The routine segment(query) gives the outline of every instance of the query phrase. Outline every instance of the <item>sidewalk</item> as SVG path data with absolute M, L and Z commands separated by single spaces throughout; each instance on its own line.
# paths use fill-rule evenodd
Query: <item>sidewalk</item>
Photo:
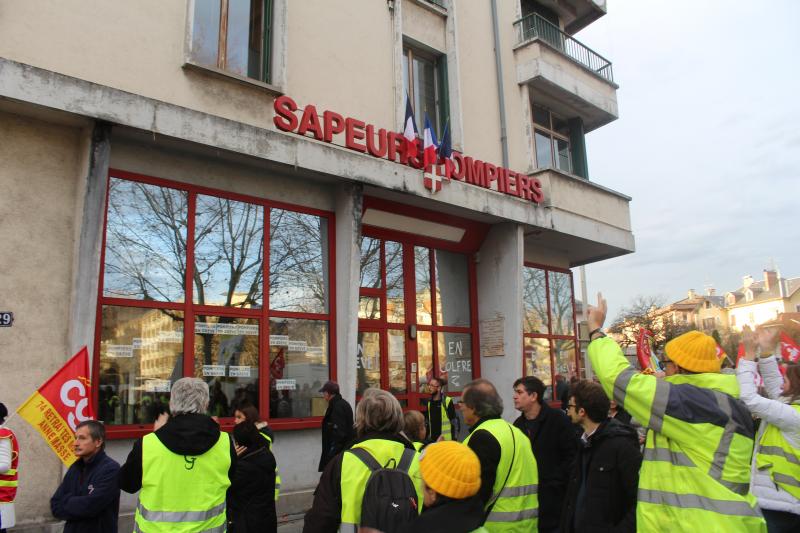
M 278 533 L 301 533 L 303 528 L 303 520 L 304 514 L 298 514 L 294 515 L 289 515 L 279 518 L 278 523 Z

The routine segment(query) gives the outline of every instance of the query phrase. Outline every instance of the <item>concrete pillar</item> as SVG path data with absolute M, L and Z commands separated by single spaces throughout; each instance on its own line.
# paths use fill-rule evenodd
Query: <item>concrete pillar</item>
M 523 362 L 522 345 L 522 324 L 523 310 L 522 299 L 523 233 L 521 225 L 510 223 L 502 223 L 492 227 L 478 254 L 477 275 L 479 320 L 503 319 L 503 355 L 491 357 L 481 354 L 481 376 L 489 380 L 497 387 L 504 404 L 504 418 L 510 422 L 518 415 L 513 406 L 513 382 L 522 375 Z
M 360 255 L 359 240 L 361 229 L 362 201 L 363 194 L 361 185 L 353 184 L 342 184 L 337 188 L 335 201 L 336 231 L 336 319 L 337 378 L 342 396 L 354 406 L 356 389 L 356 363 L 358 320 L 357 321 L 358 296 L 360 281 Z

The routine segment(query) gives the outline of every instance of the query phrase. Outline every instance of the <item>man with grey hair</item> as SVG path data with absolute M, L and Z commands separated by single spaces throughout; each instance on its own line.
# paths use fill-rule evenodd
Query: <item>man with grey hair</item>
M 485 528 L 490 532 L 528 532 L 538 530 L 538 469 L 528 438 L 517 428 L 502 419 L 503 403 L 493 384 L 485 379 L 478 379 L 469 383 L 462 392 L 461 410 L 465 422 L 470 428 L 470 433 L 464 441 L 479 457 L 481 464 L 481 487 L 478 495 L 483 501 L 486 514 Z
M 314 501 L 304 520 L 304 533 L 341 531 L 354 532 L 362 525 L 362 513 L 361 504 L 371 471 L 367 464 L 370 460 L 381 467 L 406 468 L 414 485 L 417 497 L 417 512 L 421 509 L 422 495 L 421 478 L 419 474 L 419 455 L 411 442 L 401 434 L 403 427 L 403 412 L 398 400 L 387 391 L 369 387 L 364 393 L 356 408 L 355 418 L 356 438 L 349 450 L 342 451 L 326 465 L 314 494 Z
M 233 441 L 206 412 L 209 402 L 209 388 L 205 381 L 195 378 L 181 378 L 171 386 L 170 414 L 163 413 L 155 422 L 153 432 L 136 441 L 125 463 L 120 470 L 120 488 L 131 494 L 141 489 L 135 516 L 134 531 L 140 532 L 179 530 L 189 532 L 213 530 L 224 531 L 226 523 L 226 492 L 231 483 L 236 455 Z

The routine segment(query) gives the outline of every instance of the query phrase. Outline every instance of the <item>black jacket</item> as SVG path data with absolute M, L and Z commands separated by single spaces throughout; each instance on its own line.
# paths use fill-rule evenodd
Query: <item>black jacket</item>
M 219 425 L 207 415 L 199 414 L 183 414 L 170 418 L 155 434 L 162 443 L 171 451 L 179 455 L 198 456 L 207 452 L 217 443 L 220 433 Z M 142 438 L 135 440 L 133 447 L 120 471 L 119 482 L 120 489 L 133 494 L 142 488 Z M 231 464 L 228 474 L 232 481 L 237 459 L 232 438 L 230 441 Z
M 461 500 L 455 500 L 441 497 L 432 507 L 423 508 L 422 514 L 415 520 L 400 530 L 401 533 L 469 533 L 481 527 L 485 519 L 482 501 L 477 496 Z
M 585 445 L 581 446 L 569 484 L 560 530 L 565 533 L 602 532 L 635 532 L 638 474 L 642 459 L 639 449 L 638 436 L 634 429 L 612 418 L 601 424 Z
M 339 453 L 345 449 L 354 436 L 353 422 L 354 423 L 352 407 L 337 393 L 329 402 L 322 424 L 322 451 L 318 471 L 322 472 L 327 464 Z
M 120 465 L 101 450 L 88 463 L 80 459 L 71 465 L 66 474 L 64 479 L 52 497 L 50 503 L 53 516 L 66 522 L 64 533 L 116 533 L 118 517 L 120 495 L 117 481 Z
M 304 520 L 303 533 L 334 533 L 338 531 L 341 519 L 342 498 L 341 493 L 341 474 L 343 453 L 339 453 L 326 466 L 321 476 L 319 483 L 314 492 L 314 500 L 311 508 L 306 514 Z M 400 435 L 381 433 L 371 433 L 354 441 L 353 445 L 367 440 L 378 439 L 393 441 L 402 443 L 406 448 L 415 449 L 412 443 Z
M 529 420 L 522 415 L 514 421 L 514 425 L 530 438 L 532 450 L 537 462 L 539 481 L 539 527 L 543 530 L 556 529 L 559 524 L 569 478 L 578 449 L 579 443 L 573 424 L 564 412 L 543 404 L 540 413 L 535 419 Z
M 270 450 L 264 445 L 246 450 L 238 459 L 231 487 L 228 492 L 228 533 L 271 533 L 277 531 L 277 521 L 274 494 L 276 461 Z
M 436 442 L 442 431 L 441 406 L 445 396 L 443 395 L 439 400 L 427 399 L 421 399 L 427 433 L 426 442 Z M 459 421 L 455 408 L 455 403 L 451 399 L 446 411 L 447 417 L 451 422 L 451 438 L 455 440 L 460 430 Z

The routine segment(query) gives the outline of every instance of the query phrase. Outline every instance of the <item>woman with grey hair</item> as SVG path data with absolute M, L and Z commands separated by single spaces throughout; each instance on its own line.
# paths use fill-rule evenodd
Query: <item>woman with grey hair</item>
M 304 520 L 304 533 L 343 531 L 356 531 L 361 523 L 361 504 L 367 482 L 371 472 L 359 455 L 366 455 L 366 460 L 372 459 L 380 466 L 389 468 L 406 467 L 417 492 L 418 512 L 422 502 L 422 487 L 418 461 L 419 455 L 411 442 L 402 435 L 403 415 L 401 406 L 393 395 L 384 390 L 369 388 L 364 393 L 356 408 L 355 423 L 357 437 L 352 446 L 335 457 L 326 465 L 314 495 L 314 501 Z

